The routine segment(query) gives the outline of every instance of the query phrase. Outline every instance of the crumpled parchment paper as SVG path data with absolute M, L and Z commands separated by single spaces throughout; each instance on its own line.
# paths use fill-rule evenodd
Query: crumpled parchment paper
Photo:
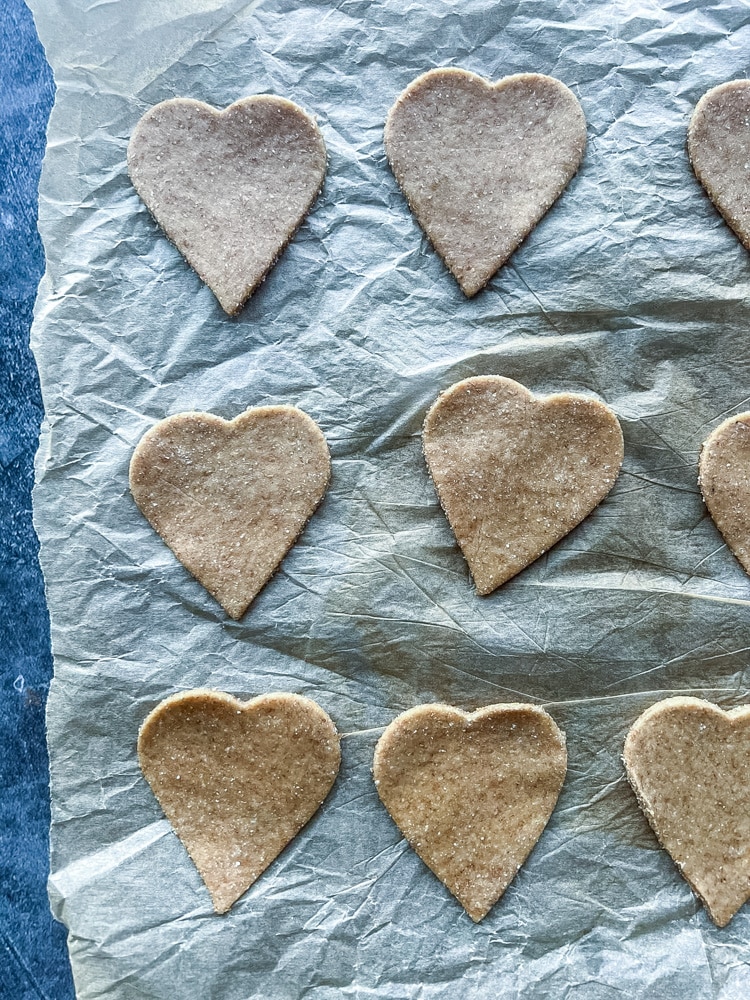
M 749 9 L 741 2 L 413 0 L 326 2 L 186 0 L 31 0 L 58 86 L 42 183 L 40 224 L 48 259 L 33 336 L 48 415 L 39 454 L 35 509 L 50 604 L 56 672 L 48 706 L 53 792 L 52 905 L 67 928 L 80 998 L 215 1000 L 338 998 L 700 998 L 745 999 L 750 988 L 750 907 L 717 931 L 657 843 L 625 782 L 619 758 L 626 730 L 645 707 L 674 691 L 702 695 L 728 707 L 747 699 L 750 638 L 750 583 L 706 514 L 696 485 L 698 449 L 712 428 L 750 400 L 750 257 L 713 208 L 689 169 L 684 147 L 690 110 L 710 86 L 748 73 Z M 589 144 L 579 176 L 486 290 L 467 302 L 417 227 L 384 160 L 382 123 L 397 94 L 419 73 L 442 64 L 460 66 L 494 79 L 523 70 L 554 74 L 574 90 L 587 116 Z M 139 772 L 134 745 L 141 720 L 163 697 L 198 685 L 246 697 L 273 690 L 298 691 L 319 701 L 343 732 L 343 771 L 325 807 L 226 917 L 213 916 L 207 892 Z M 509 375 L 537 392 L 567 390 L 598 395 L 616 409 L 626 437 L 625 467 L 609 499 L 562 543 L 488 599 L 477 598 L 428 478 L 420 448 L 420 422 L 438 392 L 462 377 L 486 373 Z M 325 191 L 287 252 L 237 320 L 230 320 L 153 222 L 126 177 L 125 146 L 138 117 L 159 100 L 186 95 L 221 107 L 251 93 L 283 94 L 317 116 L 331 157 Z M 527 864 L 487 919 L 475 926 L 406 844 L 377 799 L 369 768 L 381 728 L 404 709 L 432 699 L 470 708 L 507 699 L 543 703 L 568 735 L 569 772 L 556 812 Z M 231 418 L 247 407 L 271 403 L 298 404 L 321 424 L 333 452 L 333 487 L 302 537 L 241 623 L 233 623 L 175 559 L 135 508 L 126 483 L 135 442 L 157 419 L 194 407 Z

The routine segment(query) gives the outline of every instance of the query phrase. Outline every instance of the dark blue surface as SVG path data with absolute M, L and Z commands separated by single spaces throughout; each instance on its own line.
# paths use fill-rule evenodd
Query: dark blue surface
M 68 1000 L 74 996 L 63 929 L 50 915 L 46 893 L 49 818 L 48 765 L 44 735 L 44 708 L 52 667 L 47 613 L 31 515 L 33 463 L 42 411 L 36 368 L 28 344 L 34 297 L 43 269 L 43 250 L 36 228 L 38 180 L 54 86 L 30 13 L 22 0 L 0 0 L 0 677 L 2 696 L 0 700 L 0 998 L 11 1000 Z

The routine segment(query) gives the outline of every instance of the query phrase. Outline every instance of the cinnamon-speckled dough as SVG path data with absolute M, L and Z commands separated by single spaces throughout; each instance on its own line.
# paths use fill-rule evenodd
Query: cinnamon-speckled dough
M 340 761 L 339 737 L 332 720 L 316 702 L 301 696 L 283 693 L 268 694 L 243 703 L 227 694 L 199 689 L 175 695 L 159 704 L 144 721 L 138 739 L 139 764 L 166 816 L 194 862 L 209 891 L 217 913 L 226 912 L 308 822 L 328 795 L 338 772 Z
M 499 376 L 480 376 L 458 382 L 441 395 L 426 416 L 423 434 L 424 454 L 446 516 L 467 561 L 479 594 L 486 595 L 523 569 L 579 524 L 607 495 L 615 483 L 623 458 L 623 437 L 614 411 L 599 401 L 568 393 L 536 398 L 518 382 Z
M 462 69 L 440 68 L 421 75 L 403 91 L 388 115 L 385 131 L 385 146 L 390 165 L 411 209 L 433 245 L 468 297 L 473 296 L 486 284 L 558 198 L 577 170 L 586 146 L 586 123 L 580 104 L 571 91 L 557 79 L 537 74 L 520 74 L 492 83 Z
M 129 174 L 136 190 L 162 229 L 216 296 L 226 313 L 236 314 L 260 284 L 308 212 L 322 187 L 326 166 L 325 142 L 315 122 L 298 105 L 277 96 L 263 95 L 241 99 L 222 112 L 192 99 L 178 98 L 157 105 L 144 115 L 134 130 L 127 152 Z
M 208 413 L 191 412 L 179 414 L 159 422 L 145 434 L 134 451 L 130 467 L 130 488 L 138 507 L 181 562 L 217 600 L 231 617 L 239 620 L 259 591 L 275 572 L 325 494 L 330 478 L 330 455 L 324 436 L 315 422 L 301 410 L 288 406 L 272 406 L 249 409 L 230 422 Z
M 459 901 L 473 920 L 480 921 L 503 893 L 538 840 L 553 811 L 565 777 L 567 758 L 564 735 L 544 709 L 528 704 L 491 705 L 469 714 L 444 704 L 423 705 L 401 714 L 387 727 L 375 750 L 373 775 L 382 803 L 416 852 Z
M 643 713 L 628 733 L 623 757 L 629 780 L 641 806 L 661 845 L 669 852 L 680 871 L 706 907 L 713 921 L 722 928 L 750 896 L 750 707 L 744 706 L 725 712 L 713 704 L 691 697 L 675 697 L 662 700 Z
M 750 573 L 750 413 L 743 413 L 726 420 L 715 429 L 704 443 L 699 461 L 699 485 L 708 510 L 728 545 L 747 573 Z
M 712 88 L 698 102 L 689 125 L 687 144 L 689 158 L 695 173 L 714 204 L 746 249 L 750 250 L 750 80 L 735 80 Z

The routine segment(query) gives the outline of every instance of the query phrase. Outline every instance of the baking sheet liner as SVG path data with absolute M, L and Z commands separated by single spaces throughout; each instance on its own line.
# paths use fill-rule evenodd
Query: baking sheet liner
M 40 226 L 48 257 L 33 334 L 46 408 L 34 502 L 51 615 L 55 670 L 48 711 L 53 803 L 51 899 L 55 915 L 67 925 L 78 997 L 120 1000 L 410 998 L 746 998 L 750 984 L 749 909 L 717 931 L 654 839 L 625 781 L 619 758 L 626 730 L 644 708 L 672 692 L 703 695 L 727 707 L 747 700 L 750 584 L 705 512 L 695 481 L 700 444 L 720 420 L 749 406 L 750 260 L 689 171 L 684 145 L 690 111 L 709 86 L 747 74 L 750 11 L 745 3 L 519 2 L 282 2 L 31 0 L 58 88 L 41 188 Z M 573 89 L 587 114 L 589 143 L 582 168 L 556 205 L 482 294 L 468 302 L 420 232 L 386 164 L 382 141 L 384 117 L 399 92 L 420 72 L 447 64 L 494 79 L 523 70 L 553 74 Z M 343 732 L 343 773 L 318 815 L 225 917 L 213 916 L 208 894 L 139 772 L 134 745 L 140 722 L 163 697 L 198 685 L 249 697 L 276 689 L 298 692 L 319 700 Z M 488 599 L 476 598 L 421 459 L 420 422 L 438 392 L 462 377 L 490 372 L 515 378 L 536 392 L 581 391 L 609 402 L 622 421 L 626 450 L 624 469 L 609 499 L 567 539 Z M 277 266 L 238 318 L 231 321 L 157 228 L 128 181 L 124 152 L 134 124 L 158 100 L 186 95 L 221 107 L 252 93 L 282 94 L 317 116 L 330 154 L 324 193 Z M 378 800 L 369 770 L 381 729 L 402 710 L 433 699 L 469 708 L 508 699 L 542 703 L 568 735 L 569 773 L 555 814 L 526 865 L 489 917 L 476 926 L 405 843 Z M 144 431 L 167 415 L 195 407 L 230 419 L 247 406 L 297 404 L 319 422 L 332 448 L 334 477 L 329 494 L 278 573 L 240 623 L 231 622 L 140 516 L 126 488 L 129 456 Z

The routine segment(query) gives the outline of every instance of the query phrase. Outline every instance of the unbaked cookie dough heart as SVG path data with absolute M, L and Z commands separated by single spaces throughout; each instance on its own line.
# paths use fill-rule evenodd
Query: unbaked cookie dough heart
M 567 758 L 564 735 L 544 709 L 528 704 L 492 705 L 470 714 L 445 705 L 435 704 L 416 707 L 397 717 L 386 729 L 375 748 L 373 775 L 379 796 L 396 824 L 419 856 L 455 896 L 474 921 L 480 921 L 504 892 L 537 842 L 554 809 L 566 774 Z
M 426 416 L 423 433 L 423 451 L 442 506 L 471 571 L 478 593 L 485 596 L 519 572 L 574 528 L 603 500 L 615 484 L 623 458 L 623 436 L 614 411 L 601 402 L 571 392 L 537 398 L 516 381 L 499 376 L 481 376 L 459 381 L 441 395 Z
M 627 775 L 640 805 L 659 840 L 719 927 L 725 926 L 750 895 L 750 707 L 744 706 L 726 712 L 706 701 L 689 697 L 675 697 L 662 700 L 643 713 L 628 733 L 623 757 Z
M 537 74 L 520 74 L 492 83 L 462 69 L 440 68 L 421 75 L 404 90 L 389 113 L 385 130 L 385 148 L 390 165 L 411 209 L 436 250 L 469 298 L 486 284 L 559 197 L 579 167 L 586 146 L 586 123 L 580 104 L 571 91 L 557 79 Z
M 714 204 L 746 249 L 750 250 L 750 113 L 750 80 L 736 80 L 712 88 L 698 102 L 689 124 L 687 143 L 688 155 L 695 174 Z
M 198 689 L 175 695 L 159 704 L 144 721 L 137 740 L 140 767 L 175 832 L 185 846 L 208 889 L 216 912 L 223 913 L 248 889 L 317 811 L 334 783 L 340 764 L 339 735 L 331 719 L 316 702 L 296 694 L 270 693 L 243 703 L 224 693 Z
M 128 169 L 133 185 L 161 228 L 213 292 L 228 315 L 236 314 L 261 283 L 305 217 L 322 188 L 326 167 L 326 145 L 316 124 L 298 105 L 277 96 L 259 95 L 237 101 L 222 112 L 193 99 L 177 98 L 157 105 L 144 115 L 134 130 L 127 152 Z
M 229 422 L 208 413 L 191 412 L 178 414 L 156 424 L 141 438 L 130 463 L 130 489 L 138 507 L 177 557 L 234 619 L 239 619 L 289 551 L 326 492 L 330 477 L 330 452 L 320 428 L 307 414 L 291 406 L 268 406 L 248 410 Z
M 743 413 L 726 420 L 715 429 L 704 443 L 699 462 L 699 485 L 706 505 L 714 521 L 729 547 L 745 570 L 750 575 L 750 413 Z

